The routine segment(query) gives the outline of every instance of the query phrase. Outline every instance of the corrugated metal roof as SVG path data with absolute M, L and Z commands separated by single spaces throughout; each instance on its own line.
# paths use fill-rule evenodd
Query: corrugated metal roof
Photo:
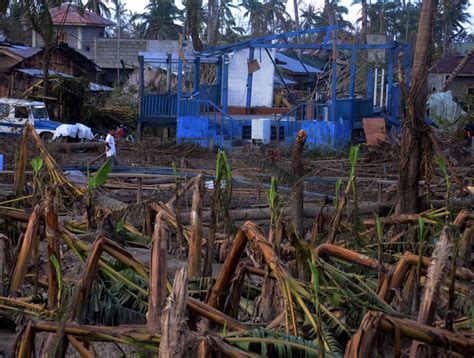
M 437 73 L 448 74 L 452 73 L 457 66 L 463 58 L 463 56 L 449 56 L 441 59 L 430 69 L 430 73 Z M 474 57 L 471 57 L 467 64 L 463 68 L 458 75 L 474 75 Z
M 80 9 L 77 5 L 69 4 L 62 4 L 61 6 L 52 8 L 50 10 L 51 17 L 54 25 L 63 25 L 86 26 L 96 26 L 103 27 L 114 26 L 115 23 L 101 16 L 89 11 L 84 9 Z
M 35 69 L 23 68 L 21 69 L 17 69 L 17 71 L 21 72 L 33 77 L 43 78 L 43 70 L 39 69 Z M 58 71 L 50 70 L 49 71 L 49 75 L 52 76 L 57 76 L 67 78 L 74 78 L 74 77 Z
M 285 83 L 287 86 L 291 86 L 297 84 L 297 82 L 292 80 L 286 79 L 284 77 L 284 83 L 279 76 L 274 76 L 274 84 L 278 86 L 284 86 L 284 84 Z
M 113 88 L 108 86 L 102 85 L 96 83 L 90 82 L 89 86 L 89 90 L 92 92 L 99 92 L 103 91 L 105 92 L 109 92 L 113 90 Z
M 277 53 L 275 57 L 276 57 L 276 64 L 280 67 L 290 72 L 300 74 L 310 73 L 314 74 L 322 72 L 321 70 L 317 68 L 307 64 L 303 64 L 298 60 L 287 56 L 281 53 Z
M 24 59 L 29 58 L 36 54 L 42 50 L 42 48 L 34 47 L 22 46 L 14 45 L 11 45 L 7 46 L 0 46 L 1 49 L 4 49 L 14 54 L 23 58 Z

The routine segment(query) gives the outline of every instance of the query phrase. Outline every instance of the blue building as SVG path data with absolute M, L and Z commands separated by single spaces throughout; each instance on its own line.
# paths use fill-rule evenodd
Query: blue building
M 331 33 L 337 27 L 326 27 L 297 32 L 291 32 L 248 40 L 226 45 L 206 48 L 203 52 L 167 54 L 159 53 L 141 53 L 139 58 L 140 68 L 140 98 L 139 131 L 146 125 L 161 126 L 176 126 L 177 143 L 193 142 L 203 146 L 233 147 L 251 139 L 252 120 L 266 120 L 271 122 L 271 139 L 291 144 L 298 130 L 303 129 L 308 133 L 307 143 L 309 147 L 340 147 L 349 143 L 356 132 L 362 130 L 362 118 L 383 117 L 391 124 L 398 124 L 399 91 L 394 79 L 394 68 L 400 53 L 405 53 L 404 60 L 405 73 L 410 73 L 410 48 L 405 44 L 391 40 L 381 44 L 331 44 Z M 328 98 L 320 97 L 302 102 L 296 102 L 291 109 L 272 108 L 273 92 L 276 76 L 280 86 L 287 87 L 293 80 L 284 75 L 285 66 L 289 69 L 298 67 L 307 72 L 308 78 L 318 74 L 319 69 L 307 65 L 296 56 L 290 58 L 278 51 L 289 49 L 293 51 L 311 50 L 343 51 L 350 56 L 349 71 L 349 84 L 347 93 L 338 93 L 338 66 L 334 60 L 329 63 L 330 94 Z M 369 68 L 367 75 L 367 87 L 364 96 L 355 94 L 356 83 L 357 57 L 361 52 L 382 51 L 386 62 Z M 145 64 L 167 69 L 168 83 L 167 91 L 163 93 L 145 92 L 143 73 Z M 307 34 L 324 34 L 322 43 L 298 44 L 282 41 Z M 202 69 L 216 68 L 213 83 L 203 83 Z M 172 90 L 173 81 L 176 88 Z

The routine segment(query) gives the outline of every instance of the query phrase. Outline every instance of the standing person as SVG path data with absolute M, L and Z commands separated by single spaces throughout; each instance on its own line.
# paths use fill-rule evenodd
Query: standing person
M 111 128 L 108 133 L 105 140 L 106 144 L 106 157 L 108 161 L 110 157 L 111 159 L 112 157 L 112 165 L 118 165 L 116 157 L 116 153 L 115 140 L 113 134 L 114 132 Z

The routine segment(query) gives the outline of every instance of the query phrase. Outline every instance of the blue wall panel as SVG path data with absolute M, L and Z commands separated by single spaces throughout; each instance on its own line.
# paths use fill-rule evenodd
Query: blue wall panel
M 338 121 L 333 122 L 329 121 L 306 121 L 302 122 L 302 129 L 306 131 L 307 135 L 307 147 L 311 149 L 318 148 L 331 148 L 338 149 L 342 148 L 350 142 L 351 136 L 351 120 Z
M 206 140 L 206 147 L 209 136 L 209 122 L 207 118 L 200 117 L 179 117 L 177 120 L 177 143 L 192 142 L 196 142 L 193 140 Z

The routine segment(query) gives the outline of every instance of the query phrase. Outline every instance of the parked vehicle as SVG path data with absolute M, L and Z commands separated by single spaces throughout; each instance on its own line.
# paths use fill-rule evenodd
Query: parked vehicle
M 0 98 L 0 135 L 20 135 L 23 128 L 26 123 L 29 122 L 33 125 L 36 131 L 44 141 L 51 141 L 56 129 L 61 123 L 50 120 L 45 104 L 42 102 L 5 98 Z

